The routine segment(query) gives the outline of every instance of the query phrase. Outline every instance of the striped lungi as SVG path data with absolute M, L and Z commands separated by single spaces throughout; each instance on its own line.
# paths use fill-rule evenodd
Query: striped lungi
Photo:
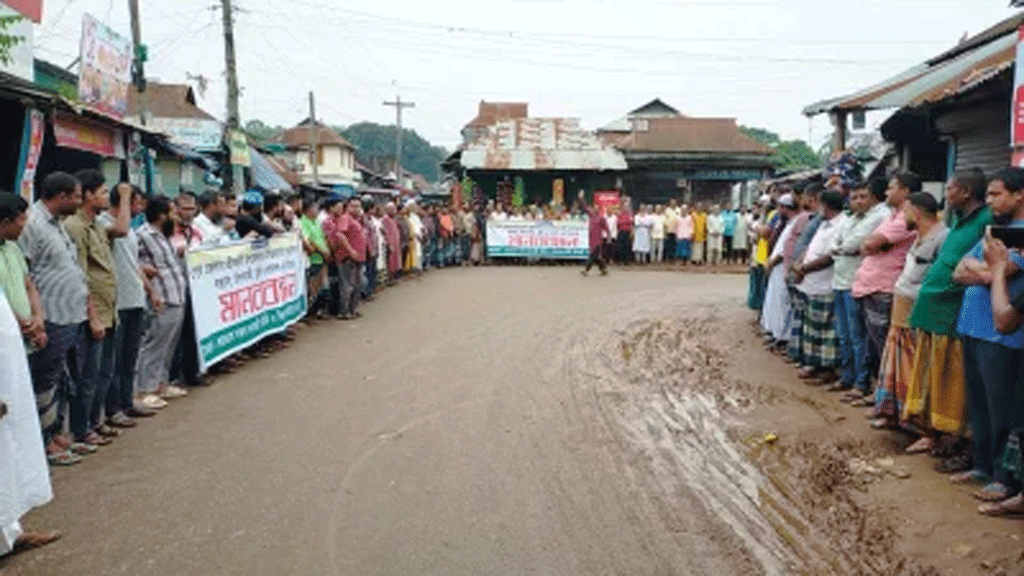
M 807 295 L 806 306 L 803 316 L 801 335 L 802 353 L 803 365 L 820 368 L 836 368 L 839 364 L 839 351 L 838 340 L 835 323 L 835 292 L 830 292 L 822 295 Z
M 875 395 L 876 413 L 897 419 L 902 415 L 908 392 L 908 385 L 911 379 L 917 336 L 915 330 L 909 326 L 908 320 L 914 304 L 914 300 L 904 296 L 896 295 L 893 301 L 890 327 L 882 355 L 879 372 L 879 380 Z
M 80 370 L 83 363 L 84 342 L 82 340 L 84 333 L 80 325 L 59 325 L 46 322 L 47 344 L 44 348 L 29 355 L 29 362 L 41 427 L 43 432 L 44 444 L 48 444 L 52 438 L 62 431 L 64 422 L 63 418 L 70 392 L 68 369 Z M 73 366 L 68 366 L 70 357 Z
M 967 428 L 965 414 L 967 403 L 967 392 L 964 367 L 964 354 L 962 341 L 952 336 L 919 331 L 916 337 L 913 364 L 902 419 L 925 429 L 963 436 Z
M 802 328 L 808 300 L 808 296 L 804 293 L 794 287 L 790 287 L 789 290 L 792 310 L 791 314 L 790 333 L 787 354 L 790 359 L 803 364 L 803 339 Z

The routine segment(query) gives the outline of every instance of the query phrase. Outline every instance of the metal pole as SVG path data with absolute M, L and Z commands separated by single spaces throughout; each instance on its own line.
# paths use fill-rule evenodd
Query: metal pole
M 401 164 L 403 131 L 402 124 L 402 112 L 403 108 L 412 108 L 416 106 L 414 102 L 402 102 L 400 96 L 396 96 L 396 100 L 392 102 L 385 101 L 382 105 L 389 106 L 394 106 L 396 109 L 396 127 L 397 131 L 396 138 L 396 159 L 395 161 L 396 179 L 400 187 L 402 183 L 402 168 Z
M 227 124 L 230 131 L 240 130 L 239 97 L 233 29 L 233 12 L 230 0 L 221 0 L 223 29 L 225 48 L 225 55 L 227 86 Z M 236 195 L 241 195 L 244 191 L 244 174 L 241 166 L 232 165 L 232 188 Z
M 314 93 L 310 90 L 309 95 L 310 129 L 311 152 L 310 161 L 312 169 L 312 183 L 315 188 L 319 185 L 318 173 L 319 151 L 318 127 L 316 118 Z

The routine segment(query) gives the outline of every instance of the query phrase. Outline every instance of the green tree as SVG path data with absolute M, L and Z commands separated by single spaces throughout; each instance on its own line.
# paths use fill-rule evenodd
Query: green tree
M 285 131 L 284 128 L 277 126 L 270 126 L 258 119 L 254 119 L 247 122 L 244 127 L 246 132 L 255 139 L 265 142 L 271 141 Z
M 7 32 L 11 27 L 22 19 L 22 16 L 16 14 L 10 15 L 0 16 L 0 64 L 7 65 L 12 62 L 11 54 L 11 50 L 25 40 L 24 37 L 8 34 Z
M 394 157 L 396 146 L 396 131 L 393 125 L 387 126 L 369 122 L 360 122 L 344 128 L 334 127 L 337 131 L 356 147 L 356 158 L 363 164 L 379 172 L 389 172 L 393 170 Z M 402 167 L 410 172 L 420 174 L 429 180 L 439 180 L 439 165 L 448 155 L 448 151 L 443 147 L 435 146 L 417 134 L 415 130 L 403 129 Z
M 764 128 L 740 126 L 740 130 L 749 137 L 770 147 L 775 150 L 774 161 L 780 171 L 789 171 L 811 169 L 820 167 L 822 163 L 818 154 L 802 139 L 782 140 L 778 134 Z

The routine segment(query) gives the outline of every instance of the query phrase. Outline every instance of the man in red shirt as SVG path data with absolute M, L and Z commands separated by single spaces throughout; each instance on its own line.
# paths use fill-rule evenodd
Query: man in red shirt
M 361 204 L 359 198 L 351 198 L 345 203 L 335 204 L 332 208 L 331 215 L 324 223 L 324 230 L 335 256 L 335 264 L 338 268 L 341 297 L 338 319 L 348 320 L 361 317 L 357 310 L 359 300 L 360 272 L 367 253 L 366 235 L 360 220 Z
M 627 197 L 623 196 L 621 200 L 621 206 L 617 221 L 617 228 L 618 228 L 616 257 L 619 264 L 626 265 L 632 262 L 632 240 L 633 220 L 634 216 L 630 208 L 631 200 Z
M 592 266 L 596 264 L 599 268 L 602 275 L 607 275 L 607 267 L 602 254 L 602 250 L 605 237 L 610 237 L 611 233 L 607 220 L 599 206 L 596 204 L 589 209 L 589 244 L 590 256 L 586 265 L 581 274 L 586 276 Z

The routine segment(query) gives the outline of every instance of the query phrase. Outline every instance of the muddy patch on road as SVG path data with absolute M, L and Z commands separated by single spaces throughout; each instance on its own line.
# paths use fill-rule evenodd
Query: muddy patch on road
M 889 511 L 874 507 L 863 497 L 866 486 L 883 476 L 899 477 L 905 473 L 870 445 L 800 436 L 788 425 L 785 436 L 758 421 L 758 413 L 769 410 L 778 417 L 811 419 L 818 428 L 839 417 L 827 399 L 730 376 L 731 358 L 745 350 L 722 335 L 720 317 L 713 308 L 693 317 L 641 321 L 609 337 L 600 356 L 609 387 L 619 386 L 617 393 L 603 389 L 608 415 L 631 442 L 661 487 L 681 483 L 698 496 L 707 510 L 729 526 L 766 574 L 877 574 L 922 576 L 939 572 L 901 556 L 898 550 L 896 524 Z

